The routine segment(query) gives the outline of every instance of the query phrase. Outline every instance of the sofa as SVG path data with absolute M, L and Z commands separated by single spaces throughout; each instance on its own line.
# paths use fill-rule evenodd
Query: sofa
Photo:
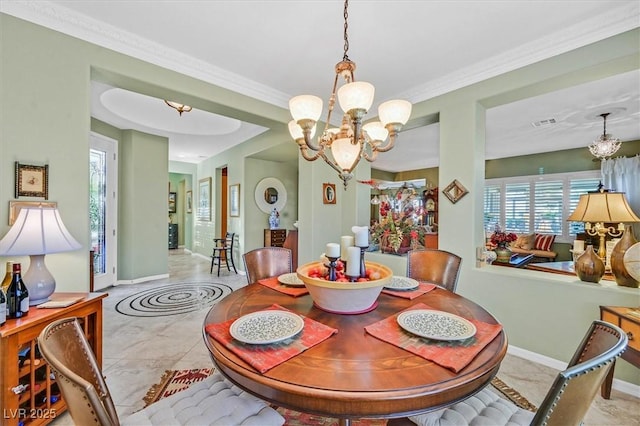
M 556 261 L 557 253 L 551 250 L 555 240 L 555 235 L 549 234 L 540 234 L 535 233 L 531 234 L 518 236 L 516 240 L 511 243 L 509 247 L 512 252 L 518 254 L 533 254 L 532 263 L 541 262 L 547 262 Z

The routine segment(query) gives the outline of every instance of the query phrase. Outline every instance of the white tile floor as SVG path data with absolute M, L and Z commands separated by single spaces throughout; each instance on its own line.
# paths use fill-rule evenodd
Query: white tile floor
M 235 289 L 246 285 L 246 276 L 225 272 L 219 277 L 209 274 L 209 262 L 201 257 L 184 254 L 182 250 L 170 250 L 169 255 L 170 278 L 134 285 L 123 285 L 105 290 L 110 294 L 104 301 L 104 333 L 103 370 L 119 414 L 122 418 L 144 406 L 142 399 L 151 385 L 157 382 L 166 369 L 203 368 L 213 366 L 202 339 L 202 322 L 209 308 L 186 314 L 160 317 L 144 318 L 125 316 L 115 310 L 116 304 L 126 296 L 152 287 L 169 283 L 192 282 L 214 282 L 226 284 Z M 498 375 L 503 381 L 519 391 L 534 404 L 539 405 L 558 372 L 553 369 L 507 354 Z M 585 420 L 584 425 L 610 426 L 625 426 L 640 425 L 640 399 L 613 390 L 612 400 L 605 400 L 597 395 Z M 70 417 L 66 412 L 53 423 L 57 426 L 73 425 Z M 180 336 L 180 345 L 175 345 L 175 336 Z

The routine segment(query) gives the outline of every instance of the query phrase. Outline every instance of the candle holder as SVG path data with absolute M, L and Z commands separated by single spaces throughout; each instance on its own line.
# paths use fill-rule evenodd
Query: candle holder
M 366 277 L 366 273 L 365 258 L 364 259 L 365 250 L 370 246 L 366 245 L 368 246 L 358 246 L 360 250 L 360 276 L 362 277 Z
M 329 270 L 329 281 L 336 281 L 337 278 L 336 273 L 336 263 L 339 258 L 339 257 L 327 257 L 329 260 L 329 266 L 328 264 Z

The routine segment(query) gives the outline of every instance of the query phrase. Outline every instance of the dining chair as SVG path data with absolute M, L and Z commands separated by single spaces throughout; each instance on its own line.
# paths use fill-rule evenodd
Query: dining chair
M 277 276 L 283 274 L 292 272 L 292 253 L 290 249 L 279 247 L 264 247 L 249 251 L 243 255 L 243 259 L 247 276 L 248 283 L 253 283 L 261 279 Z
M 407 277 L 422 281 L 433 283 L 453 292 L 457 291 L 456 290 L 462 258 L 455 254 L 442 250 L 425 248 L 412 250 L 407 253 Z
M 110 393 L 93 352 L 76 318 L 64 318 L 48 324 L 38 336 L 38 344 L 42 355 L 54 374 L 74 424 L 86 426 L 91 425 L 111 426 L 124 425 L 179 425 L 186 424 L 271 425 L 278 426 L 284 424 L 284 418 L 276 411 L 263 401 L 243 391 L 225 379 L 221 374 L 216 372 L 210 377 L 168 397 L 164 398 L 121 420 L 118 416 Z
M 539 408 L 535 413 L 518 407 L 486 387 L 475 395 L 448 408 L 426 414 L 409 417 L 412 422 L 421 426 L 490 424 L 495 426 L 506 425 L 546 425 L 551 426 L 580 425 L 601 385 L 616 358 L 621 355 L 628 345 L 628 338 L 625 332 L 612 324 L 598 320 L 594 320 L 566 369 L 559 373 Z
M 219 276 L 223 258 L 229 273 L 231 270 L 229 264 L 229 260 L 234 271 L 237 275 L 237 270 L 234 263 L 233 256 L 233 252 L 235 237 L 235 233 L 226 232 L 225 238 L 214 238 L 214 246 L 212 252 L 210 273 L 212 273 L 214 265 L 217 263 L 217 276 Z

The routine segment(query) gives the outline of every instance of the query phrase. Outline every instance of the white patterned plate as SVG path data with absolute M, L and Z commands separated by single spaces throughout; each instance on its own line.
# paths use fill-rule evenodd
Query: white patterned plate
M 304 286 L 304 282 L 300 280 L 300 279 L 297 275 L 297 273 L 293 272 L 295 273 L 287 273 L 279 276 L 278 279 L 279 283 L 280 283 L 287 286 L 298 287 L 302 287 Z
M 476 327 L 469 321 L 456 315 L 441 311 L 420 309 L 403 312 L 397 317 L 397 321 L 400 326 L 407 331 L 416 335 L 430 339 L 451 341 L 456 340 L 463 340 L 474 336 L 476 332 Z
M 231 326 L 229 331 L 233 338 L 243 343 L 256 344 L 269 344 L 279 342 L 292 337 L 299 333 L 304 328 L 304 320 L 298 315 L 291 312 L 279 310 L 266 310 L 251 313 L 243 316 L 234 321 Z
M 640 282 L 640 242 L 637 242 L 627 249 L 623 257 L 623 263 L 627 271 L 631 277 Z
M 419 287 L 419 282 L 414 279 L 408 277 L 400 276 L 393 276 L 391 280 L 383 288 L 394 290 L 406 291 L 413 290 Z

